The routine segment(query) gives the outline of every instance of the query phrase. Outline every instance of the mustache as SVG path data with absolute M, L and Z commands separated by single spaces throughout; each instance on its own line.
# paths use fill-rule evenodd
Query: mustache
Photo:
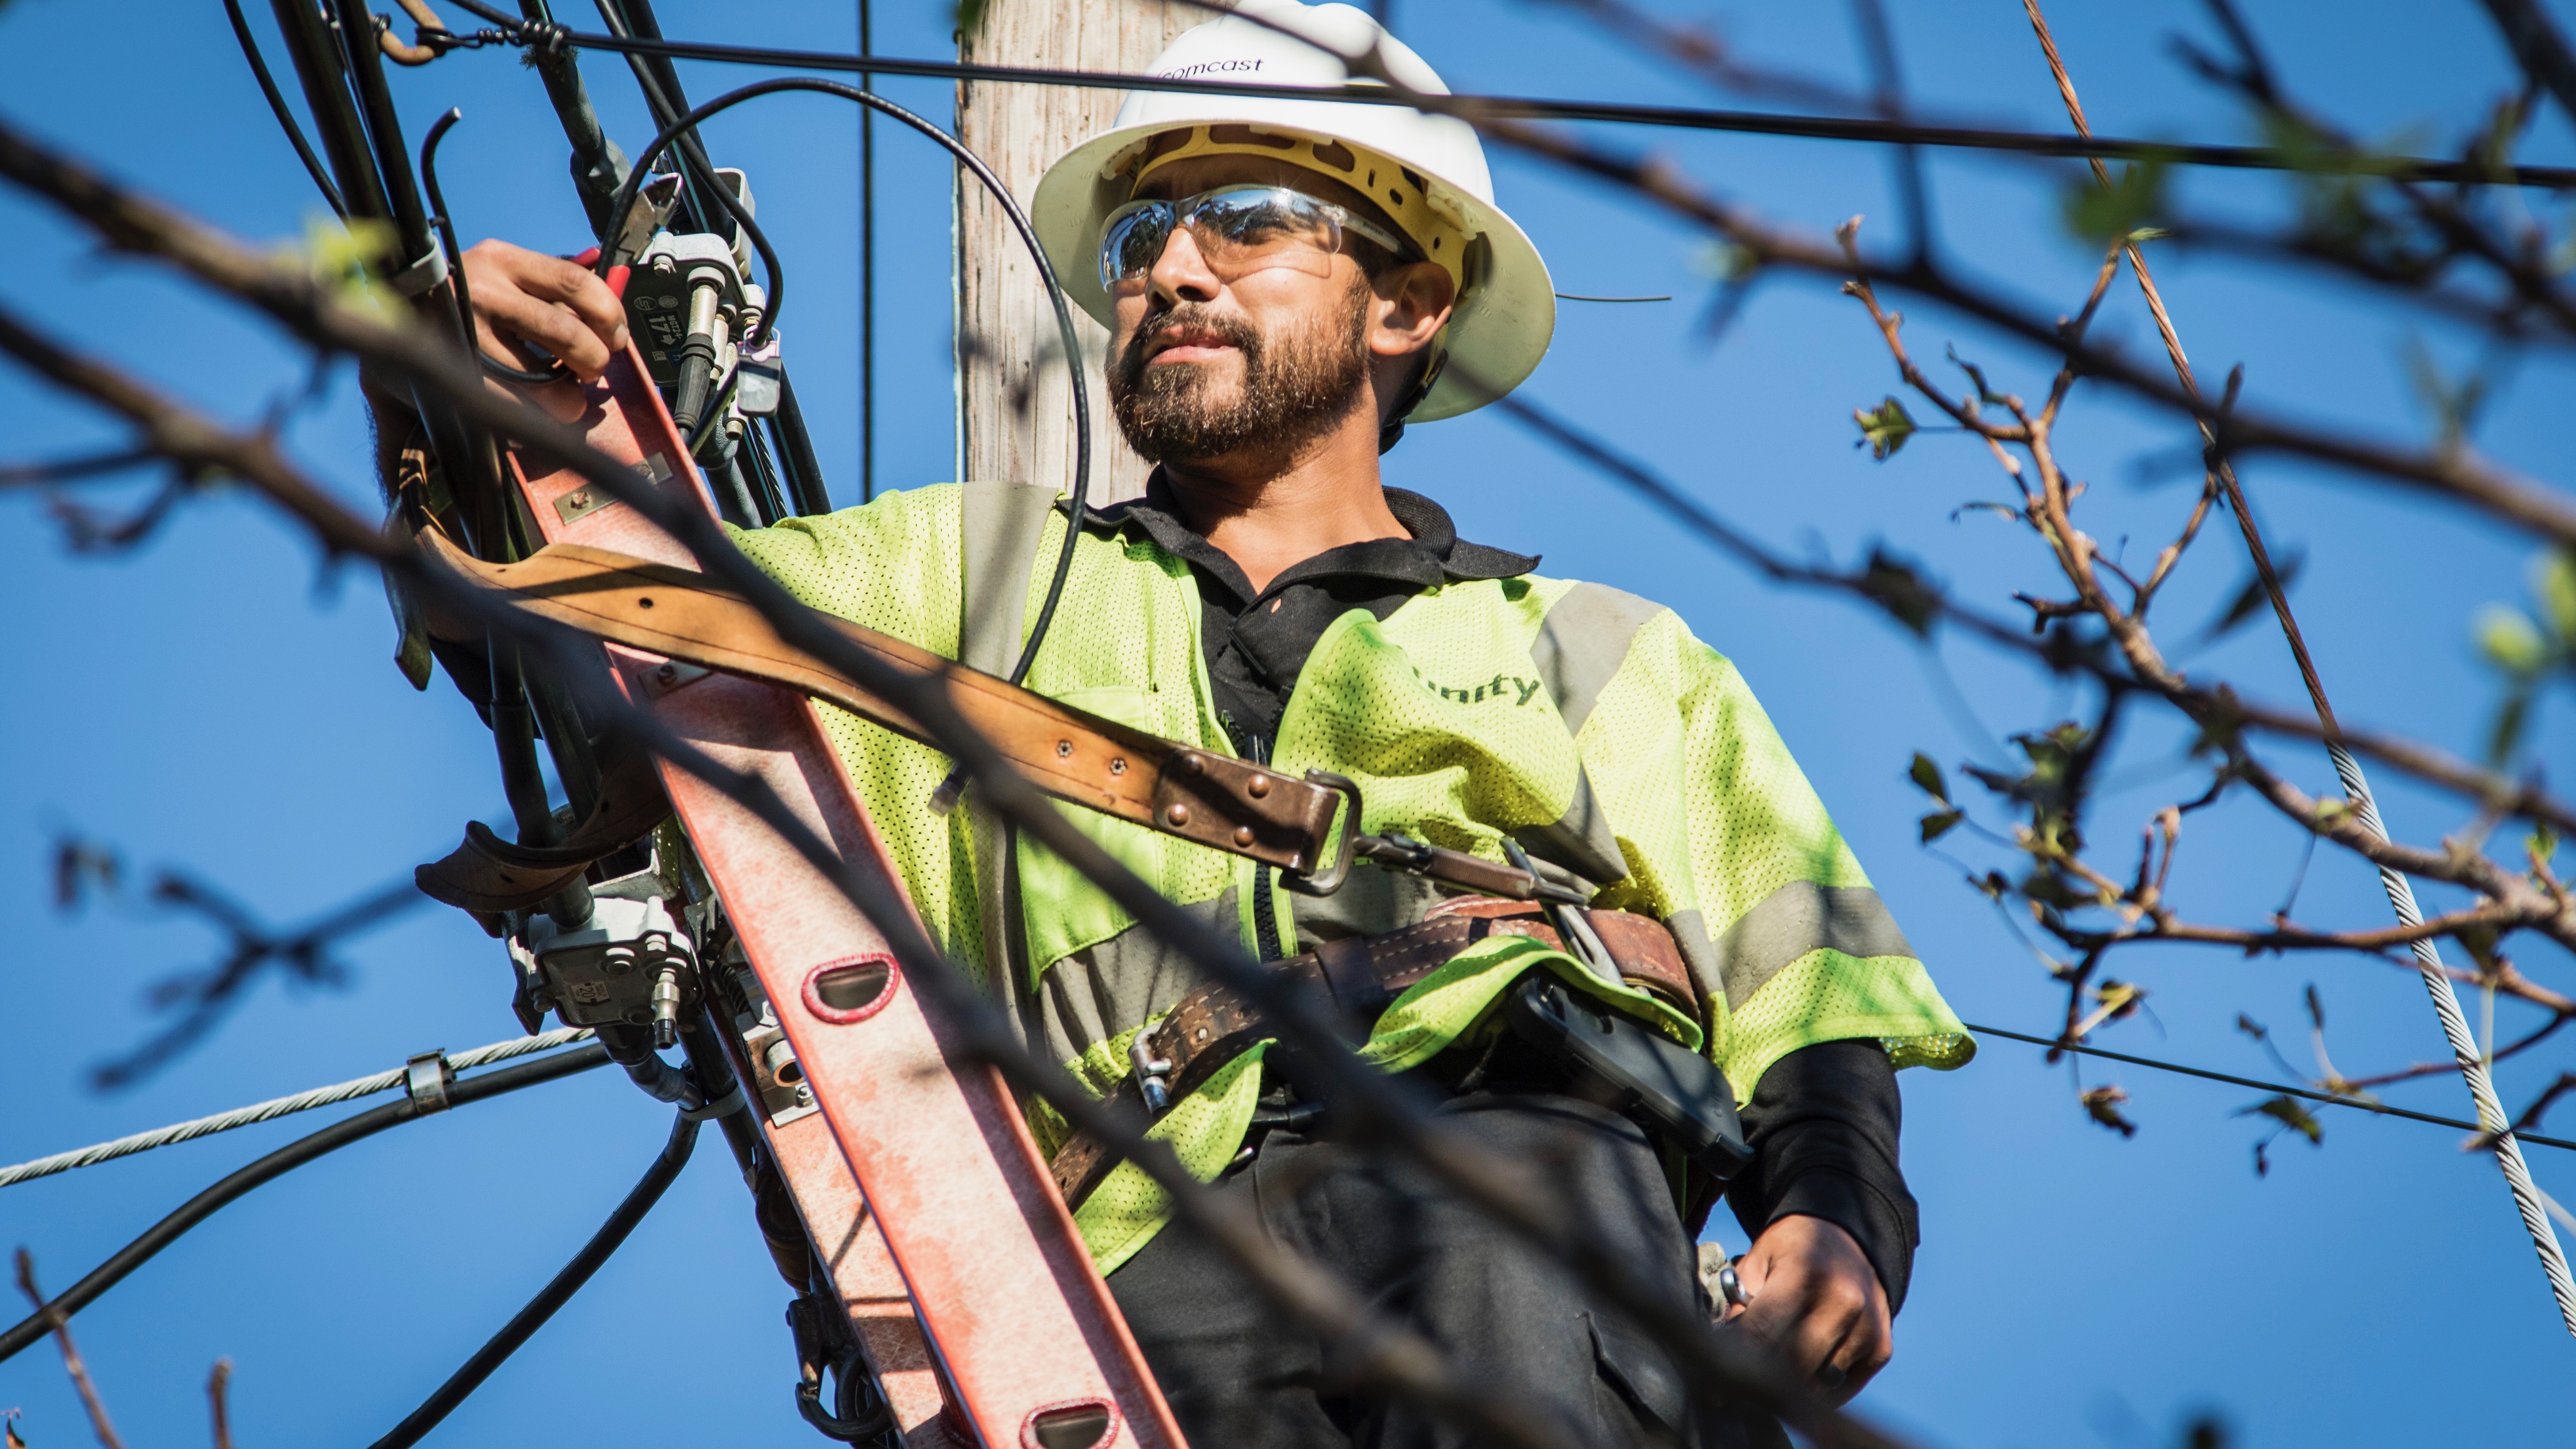
M 1216 311 L 1202 303 L 1182 301 L 1139 327 L 1120 357 L 1118 371 L 1122 381 L 1132 386 L 1141 380 L 1147 361 L 1147 350 L 1159 333 L 1175 328 L 1206 333 L 1241 351 L 1248 365 L 1255 360 L 1261 344 L 1259 333 L 1244 319 Z

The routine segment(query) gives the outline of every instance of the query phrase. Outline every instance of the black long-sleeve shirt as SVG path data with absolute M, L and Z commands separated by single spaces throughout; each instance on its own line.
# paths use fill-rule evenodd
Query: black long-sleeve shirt
M 1537 568 L 1538 558 L 1462 541 L 1446 511 L 1429 499 L 1399 489 L 1385 489 L 1387 505 L 1412 537 L 1340 545 L 1295 565 L 1256 590 L 1238 564 L 1187 523 L 1166 481 L 1156 472 L 1144 497 L 1094 512 L 1098 525 L 1135 529 L 1193 566 L 1202 602 L 1202 642 L 1215 704 L 1240 748 L 1273 737 L 1298 676 L 1325 628 L 1349 609 L 1362 608 L 1383 620 L 1420 590 L 1443 581 L 1514 577 Z M 1741 1116 L 1755 1160 L 1730 1186 L 1728 1197 L 1738 1221 L 1754 1236 L 1782 1217 L 1809 1214 L 1850 1232 L 1870 1260 L 1894 1309 L 1903 1303 L 1918 1234 L 1916 1206 L 1898 1164 L 1901 1099 L 1886 1053 L 1875 1039 L 1823 1042 L 1792 1052 L 1767 1069 Z

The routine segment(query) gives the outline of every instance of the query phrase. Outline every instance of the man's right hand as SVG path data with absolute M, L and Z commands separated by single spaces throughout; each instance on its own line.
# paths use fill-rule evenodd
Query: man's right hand
M 561 359 L 583 381 L 597 379 L 612 355 L 627 346 L 628 332 L 622 303 L 593 272 L 571 262 L 494 239 L 483 241 L 463 254 L 463 266 L 476 318 L 478 342 L 488 357 L 529 370 L 536 361 L 503 339 L 526 341 Z

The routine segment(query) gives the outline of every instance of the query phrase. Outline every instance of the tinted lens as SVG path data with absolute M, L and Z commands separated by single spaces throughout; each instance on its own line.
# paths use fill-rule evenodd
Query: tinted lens
M 1286 188 L 1225 189 L 1200 197 L 1186 218 L 1215 265 L 1242 267 L 1272 264 L 1292 258 L 1332 253 L 1339 239 L 1333 220 L 1316 200 Z
M 1160 257 L 1171 228 L 1172 207 L 1169 202 L 1151 201 L 1128 204 L 1112 214 L 1104 231 L 1100 257 L 1100 279 L 1103 290 L 1114 290 L 1123 283 L 1132 283 L 1143 277 Z
M 1111 213 L 1103 232 L 1099 275 L 1104 292 L 1137 287 L 1162 257 L 1177 215 L 1190 229 L 1207 264 L 1226 280 L 1269 267 L 1285 266 L 1328 275 L 1332 256 L 1339 248 L 1340 234 L 1334 207 L 1290 188 L 1246 185 L 1220 189 L 1178 202 L 1155 200 L 1132 202 Z

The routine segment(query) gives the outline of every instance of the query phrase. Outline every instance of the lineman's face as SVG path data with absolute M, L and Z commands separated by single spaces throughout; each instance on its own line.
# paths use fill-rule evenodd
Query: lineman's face
M 1286 450 L 1333 427 L 1371 399 L 1372 323 L 1380 307 L 1368 279 L 1351 255 L 1317 254 L 1304 265 L 1270 266 L 1224 276 L 1187 227 L 1176 228 L 1142 286 L 1122 289 L 1115 297 L 1117 324 L 1107 360 L 1114 412 L 1131 444 L 1148 460 L 1186 462 L 1214 459 L 1252 447 Z M 1154 173 L 1138 191 L 1138 199 L 1173 199 L 1236 183 L 1281 184 L 1345 205 L 1366 206 L 1361 197 L 1311 170 L 1263 158 L 1213 155 L 1176 162 Z

